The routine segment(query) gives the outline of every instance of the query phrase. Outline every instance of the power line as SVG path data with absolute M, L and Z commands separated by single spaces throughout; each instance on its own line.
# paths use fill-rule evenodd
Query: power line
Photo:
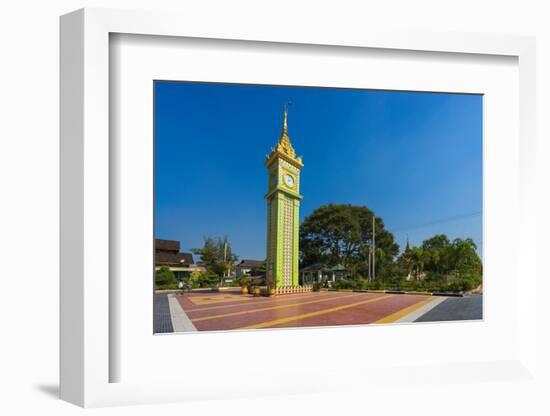
M 482 215 L 482 211 L 477 211 L 479 212 L 474 212 L 443 218 L 435 220 L 430 222 L 413 225 L 402 227 L 392 230 L 393 233 L 401 232 L 406 231 L 422 228 L 428 227 L 434 225 L 443 223 L 452 222 L 459 220 L 476 217 Z

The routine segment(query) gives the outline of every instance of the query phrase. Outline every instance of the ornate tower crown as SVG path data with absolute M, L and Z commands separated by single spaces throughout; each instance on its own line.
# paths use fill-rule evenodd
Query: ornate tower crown
M 272 150 L 270 154 L 266 158 L 266 165 L 270 165 L 277 155 L 281 155 L 291 163 L 299 165 L 298 167 L 303 167 L 301 156 L 296 157 L 296 153 L 291 143 L 288 133 L 287 121 L 288 115 L 288 105 L 292 103 L 288 102 L 290 103 L 285 104 L 284 111 L 283 122 L 283 126 L 281 136 L 276 146 Z

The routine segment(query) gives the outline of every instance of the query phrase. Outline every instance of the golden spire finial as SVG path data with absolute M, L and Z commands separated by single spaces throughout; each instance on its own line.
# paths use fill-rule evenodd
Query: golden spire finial
M 289 156 L 293 158 L 295 157 L 295 152 L 290 141 L 288 134 L 287 126 L 288 108 L 292 103 L 289 101 L 284 105 L 283 126 L 282 133 L 276 148 L 276 150 Z
M 283 133 L 287 133 L 287 123 L 288 111 L 288 107 L 293 104 L 292 103 L 291 101 L 287 101 L 289 102 L 285 103 L 284 108 L 283 127 Z
M 272 150 L 270 154 L 266 156 L 268 161 L 272 159 L 276 154 L 282 154 L 294 161 L 303 166 L 302 159 L 301 157 L 296 157 L 296 153 L 290 141 L 288 134 L 288 127 L 287 123 L 288 113 L 288 107 L 293 103 L 289 101 L 284 105 L 283 120 L 283 126 L 281 135 L 277 144 Z

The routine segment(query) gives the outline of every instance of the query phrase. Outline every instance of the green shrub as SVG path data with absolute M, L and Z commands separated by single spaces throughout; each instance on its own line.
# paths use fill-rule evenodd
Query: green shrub
M 196 288 L 200 286 L 200 282 L 202 278 L 203 273 L 197 270 L 195 270 L 190 274 L 189 281 L 190 283 L 192 288 Z
M 423 281 L 415 280 L 410 280 L 402 279 L 400 283 L 400 289 L 406 291 L 420 291 L 425 289 L 424 283 Z
M 369 286 L 373 286 L 380 285 L 380 282 L 376 281 L 376 282 L 369 283 L 368 280 L 360 276 L 359 276 L 353 281 L 355 281 L 355 285 L 354 289 L 356 289 L 365 290 L 369 288 Z M 370 287 L 373 288 L 375 287 Z
M 454 278 L 447 283 L 446 277 L 442 275 L 433 275 L 425 280 L 409 280 L 403 279 L 393 282 L 389 282 L 378 280 L 370 282 L 360 277 L 356 279 L 338 280 L 332 283 L 332 288 L 338 289 L 387 290 L 420 291 L 435 292 L 466 292 L 475 289 L 481 284 L 482 280 L 480 276 L 465 276 Z
M 462 276 L 453 278 L 447 282 L 442 282 L 437 285 L 438 286 L 436 290 L 440 291 L 457 292 L 467 292 L 472 290 L 478 287 L 482 282 L 481 276 L 469 275 L 464 275 Z
M 158 289 L 177 288 L 177 280 L 174 273 L 170 270 L 168 266 L 161 266 L 160 269 L 155 272 L 155 287 Z
M 446 276 L 440 273 L 432 272 L 433 271 L 429 271 L 427 272 L 426 273 L 426 277 L 424 281 L 425 284 L 429 286 L 434 286 L 444 284 L 446 281 Z
M 218 287 L 220 283 L 220 279 L 218 275 L 211 273 L 202 273 L 198 283 L 201 288 L 207 288 Z
M 332 283 L 332 287 L 336 289 L 354 289 L 358 288 L 358 285 L 356 281 L 350 280 L 340 279 L 342 280 L 336 280 L 336 281 Z
M 458 278 L 460 279 L 457 279 L 449 285 L 453 291 L 461 292 L 465 292 L 473 289 L 473 284 L 471 280 L 462 278 Z
M 388 289 L 388 284 L 379 280 L 376 280 L 372 282 L 368 282 L 368 280 L 364 279 L 361 278 L 358 282 L 360 286 L 359 288 L 363 290 L 379 290 Z
M 248 287 L 250 283 L 250 280 L 249 276 L 242 274 L 238 280 L 238 284 L 241 286 L 239 287 Z
M 467 290 L 472 290 L 476 288 L 482 284 L 482 277 L 478 275 L 470 275 L 472 274 L 468 275 L 461 276 L 461 278 L 469 281 L 471 285 L 471 288 Z

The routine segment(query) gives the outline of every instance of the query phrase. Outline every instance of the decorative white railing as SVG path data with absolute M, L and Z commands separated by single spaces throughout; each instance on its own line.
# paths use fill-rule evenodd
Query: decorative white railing
M 298 293 L 309 292 L 313 291 L 313 285 L 304 285 L 300 286 L 283 286 L 275 289 L 275 293 L 278 294 L 285 294 Z

